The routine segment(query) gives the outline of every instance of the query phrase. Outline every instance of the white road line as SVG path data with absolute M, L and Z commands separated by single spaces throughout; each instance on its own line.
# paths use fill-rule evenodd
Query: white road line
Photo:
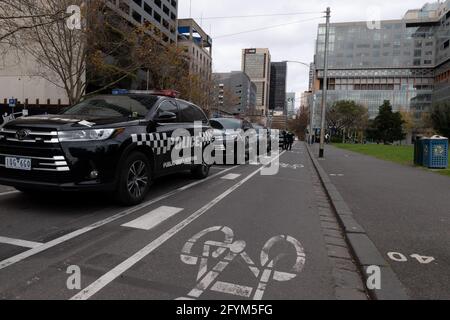
M 220 179 L 229 180 L 234 180 L 241 176 L 241 174 L 230 174 L 232 173 L 229 174 L 224 176 Z
M 20 191 L 7 191 L 9 192 L 4 192 L 0 193 L 0 197 L 3 196 L 14 194 L 20 193 Z
M 12 245 L 21 247 L 30 248 L 36 248 L 43 245 L 42 243 L 35 242 L 17 239 L 10 238 L 6 237 L 1 237 L 0 235 L 0 243 Z
M 10 266 L 23 260 L 47 250 L 51 248 L 73 239 L 124 217 L 134 213 L 146 207 L 165 199 L 215 178 L 227 172 L 237 168 L 239 166 L 235 166 L 223 171 L 222 171 L 203 180 L 197 181 L 175 190 L 137 206 L 130 208 L 103 220 L 102 220 L 83 228 L 46 243 L 39 247 L 34 248 L 17 255 L 4 260 L 0 262 L 0 270 Z
M 235 284 L 219 281 L 218 281 L 212 286 L 211 290 L 214 291 L 227 294 L 248 298 L 250 298 L 251 294 L 252 294 L 253 288 L 247 286 L 243 286 Z
M 185 209 L 163 206 L 162 206 L 132 221 L 122 225 L 124 227 L 139 229 L 148 231 L 154 228 L 168 219 Z
M 190 216 L 175 226 L 142 249 L 126 260 L 105 274 L 90 285 L 71 298 L 71 300 L 86 300 L 93 296 L 121 275 L 173 237 L 182 230 L 232 193 L 241 186 L 251 179 L 265 167 L 261 167 L 255 171 L 210 202 L 195 212 Z M 273 162 L 284 154 L 284 151 L 271 161 Z

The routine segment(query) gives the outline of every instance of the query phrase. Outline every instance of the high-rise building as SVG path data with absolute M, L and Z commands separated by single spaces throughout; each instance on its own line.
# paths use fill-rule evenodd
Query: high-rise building
M 379 106 L 386 100 L 390 101 L 395 110 L 412 111 L 419 122 L 424 112 L 430 111 L 431 102 L 449 98 L 448 82 L 449 76 L 449 18 L 450 0 L 444 3 L 427 4 L 422 9 L 409 11 L 402 20 L 381 21 L 379 29 L 365 22 L 334 23 L 330 27 L 328 89 L 328 106 L 339 100 L 353 100 L 367 108 L 372 119 L 377 115 Z M 325 24 L 319 25 L 316 47 L 314 83 L 313 88 L 317 101 L 321 101 L 324 71 Z M 316 108 L 315 122 L 320 121 L 320 108 Z
M 432 102 L 437 103 L 450 100 L 450 0 L 443 2 L 438 2 L 424 5 L 421 9 L 409 10 L 406 14 L 404 18 L 407 28 L 414 30 L 417 29 L 415 35 L 420 41 L 424 34 L 431 34 L 432 36 L 426 40 L 422 40 L 422 48 L 418 47 L 417 50 L 425 51 L 426 59 L 420 61 L 421 64 L 427 64 L 431 59 L 434 70 L 434 85 L 432 97 Z M 426 49 L 427 44 L 431 44 L 432 41 L 434 47 L 433 54 L 431 50 Z M 419 63 L 419 59 L 417 59 L 416 64 Z
M 199 26 L 195 20 L 191 19 L 178 19 L 178 46 L 183 47 L 189 60 L 191 73 L 201 76 L 203 80 L 211 80 L 212 68 L 212 38 Z
M 287 115 L 290 119 L 291 118 L 296 114 L 295 109 L 296 97 L 296 93 L 294 92 L 289 92 L 287 93 L 286 94 L 286 109 Z
M 246 73 L 255 84 L 257 88 L 256 95 L 256 109 L 251 111 L 251 115 L 258 116 L 267 116 L 268 111 L 270 92 L 271 55 L 270 54 L 269 49 L 258 49 L 242 49 L 242 71 Z
M 53 71 L 45 71 L 49 74 L 47 78 L 39 76 L 41 67 L 30 54 L 25 51 L 18 50 L 18 56 L 15 50 L 10 50 L 4 58 L 3 63 L 4 67 L 0 68 L 0 104 L 5 110 L 6 106 L 6 99 L 13 97 L 18 99 L 20 105 L 26 104 L 30 107 L 41 106 L 50 106 L 69 105 L 69 100 L 62 84 L 47 80 L 49 78 L 59 79 L 55 74 L 54 78 L 50 73 Z M 178 0 L 106 0 L 107 6 L 123 18 L 135 25 L 148 24 L 153 27 L 152 34 L 163 43 L 176 43 L 177 39 L 177 30 Z
M 309 79 L 309 83 L 308 90 L 311 91 L 312 91 L 314 86 L 315 72 L 315 67 L 314 63 L 312 63 L 310 64 Z
M 158 36 L 164 43 L 176 43 L 177 39 L 177 27 L 178 5 L 178 0 L 109 0 L 110 3 L 121 11 L 125 13 L 127 19 L 140 24 L 146 23 L 153 26 Z
M 213 76 L 215 90 L 214 91 L 214 104 L 213 108 L 219 115 L 221 112 L 235 115 L 242 115 L 247 114 L 249 110 L 254 110 L 256 105 L 256 85 L 252 82 L 247 74 L 241 71 L 234 71 L 229 73 L 214 73 Z
M 269 109 L 275 112 L 281 112 L 286 113 L 286 101 L 287 79 L 287 62 L 271 62 L 270 86 L 270 90 Z

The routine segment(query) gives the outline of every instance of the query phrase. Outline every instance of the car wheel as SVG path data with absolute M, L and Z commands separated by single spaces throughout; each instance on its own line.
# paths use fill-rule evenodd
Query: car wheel
M 117 189 L 117 197 L 120 203 L 124 205 L 135 205 L 141 203 L 145 198 L 151 185 L 151 170 L 149 162 L 146 156 L 139 151 L 128 156 L 122 167 Z
M 201 164 L 203 165 L 197 165 L 192 168 L 191 172 L 195 179 L 204 179 L 208 177 L 209 175 L 210 170 L 210 166 L 205 164 Z

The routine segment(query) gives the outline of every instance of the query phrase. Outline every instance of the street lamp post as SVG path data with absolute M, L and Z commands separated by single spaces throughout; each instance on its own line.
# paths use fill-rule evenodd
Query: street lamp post
M 325 134 L 326 111 L 327 103 L 327 97 L 328 75 L 328 51 L 329 37 L 330 21 L 331 11 L 329 6 L 326 11 L 326 33 L 325 37 L 324 68 L 323 89 L 322 91 L 321 122 L 320 145 L 319 158 L 324 158 Z

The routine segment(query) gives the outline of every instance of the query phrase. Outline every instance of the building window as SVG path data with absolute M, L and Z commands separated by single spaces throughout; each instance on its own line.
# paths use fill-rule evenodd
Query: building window
M 144 3 L 144 11 L 150 15 L 151 17 L 153 13 L 153 12 L 152 8 L 146 3 Z
M 143 22 L 142 21 L 142 17 L 139 13 L 134 10 L 133 9 L 132 15 L 133 19 L 139 23 Z
M 161 15 L 155 11 L 154 12 L 154 18 L 157 22 L 161 23 Z

